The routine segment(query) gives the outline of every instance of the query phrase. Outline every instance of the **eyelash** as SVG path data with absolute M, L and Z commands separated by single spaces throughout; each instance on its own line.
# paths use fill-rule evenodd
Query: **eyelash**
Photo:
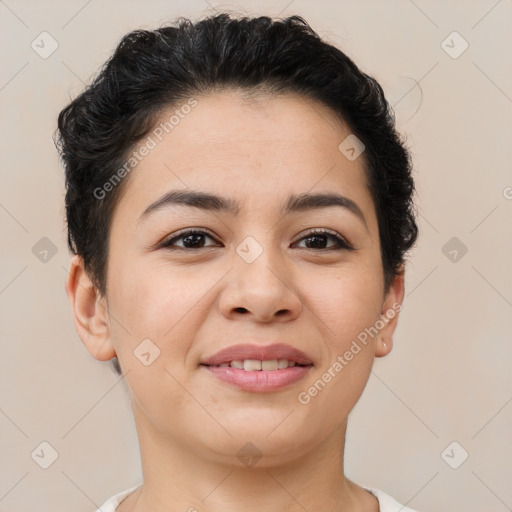
M 299 242 L 305 239 L 311 238 L 315 236 L 326 236 L 336 241 L 338 247 L 331 247 L 320 249 L 301 248 L 303 249 L 323 252 L 335 250 L 340 250 L 353 251 L 354 247 L 344 238 L 338 234 L 324 229 L 312 229 L 297 242 Z M 215 240 L 215 236 L 207 230 L 203 229 L 188 229 L 180 232 L 171 238 L 161 244 L 161 248 L 173 251 L 178 251 L 182 250 L 187 251 L 194 251 L 209 248 L 207 247 L 201 247 L 197 249 L 182 247 L 175 248 L 171 246 L 178 240 L 190 235 L 205 235 Z

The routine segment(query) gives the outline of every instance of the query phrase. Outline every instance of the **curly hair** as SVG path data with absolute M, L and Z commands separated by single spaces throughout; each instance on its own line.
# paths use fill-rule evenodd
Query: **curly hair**
M 394 115 L 378 82 L 360 70 L 350 58 L 337 48 L 323 41 L 301 16 L 275 20 L 265 16 L 235 18 L 223 13 L 196 22 L 180 17 L 172 25 L 153 30 L 135 30 L 124 36 L 112 55 L 86 89 L 59 113 L 57 146 L 65 167 L 66 189 L 65 200 L 69 250 L 83 258 L 85 268 L 99 293 L 105 296 L 110 225 L 115 207 L 128 180 L 124 180 L 109 193 L 98 197 L 97 190 L 114 176 L 138 142 L 152 129 L 164 110 L 197 95 L 234 88 L 249 93 L 263 91 L 273 94 L 297 93 L 320 102 L 330 108 L 365 145 L 364 158 L 366 178 L 375 206 L 378 221 L 385 290 L 403 265 L 407 251 L 414 245 L 418 234 L 413 201 L 414 187 L 411 158 L 404 141 L 396 131 Z

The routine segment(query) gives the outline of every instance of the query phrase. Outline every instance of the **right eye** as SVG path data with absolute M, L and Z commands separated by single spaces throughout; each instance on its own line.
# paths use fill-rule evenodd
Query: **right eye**
M 211 246 L 205 246 L 204 243 L 205 237 L 214 240 L 213 236 L 206 231 L 194 229 L 188 229 L 179 233 L 162 243 L 161 247 L 166 249 L 175 250 L 190 250 L 206 248 Z M 177 245 L 176 242 L 181 240 L 184 245 Z

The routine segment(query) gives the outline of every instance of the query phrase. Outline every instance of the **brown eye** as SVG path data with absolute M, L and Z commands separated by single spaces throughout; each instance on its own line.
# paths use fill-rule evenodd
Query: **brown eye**
M 188 230 L 184 231 L 163 243 L 161 247 L 171 249 L 177 248 L 178 249 L 200 249 L 208 247 L 211 247 L 211 245 L 205 245 L 205 239 L 214 240 L 212 236 L 207 233 L 207 232 L 199 230 Z M 182 245 L 178 245 L 175 243 L 182 240 Z
M 321 250 L 353 250 L 353 248 L 345 239 L 338 235 L 324 230 L 316 230 L 309 233 L 298 242 L 306 241 L 306 249 Z M 334 245 L 327 246 L 329 239 L 334 241 Z

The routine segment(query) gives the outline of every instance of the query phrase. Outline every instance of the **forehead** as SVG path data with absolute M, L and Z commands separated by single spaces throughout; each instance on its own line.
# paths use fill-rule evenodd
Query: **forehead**
M 291 94 L 272 96 L 267 94 L 246 96 L 235 91 L 224 91 L 183 101 L 165 110 L 148 135 L 154 147 L 137 165 L 129 177 L 125 194 L 133 210 L 141 213 L 149 203 L 168 189 L 175 188 L 200 190 L 228 196 L 238 195 L 246 206 L 261 204 L 263 199 L 276 198 L 310 191 L 325 191 L 337 188 L 340 193 L 356 195 L 360 201 L 372 203 L 366 183 L 363 158 L 348 160 L 339 149 L 339 144 L 351 134 L 350 128 L 330 109 L 317 101 Z
M 258 95 L 235 91 L 224 91 L 204 96 L 196 97 L 197 105 L 180 122 L 173 132 L 184 142 L 192 142 L 197 145 L 219 145 L 224 150 L 231 147 L 234 152 L 237 148 L 250 149 L 260 142 L 271 145 L 274 151 L 279 145 L 281 150 L 300 151 L 299 143 L 306 142 L 309 152 L 316 147 L 335 144 L 341 133 L 350 134 L 350 128 L 338 118 L 331 109 L 316 101 L 297 94 L 286 94 L 272 95 L 268 93 Z M 164 122 L 169 116 L 169 112 L 164 112 L 159 121 Z M 286 148 L 286 143 L 297 146 L 294 148 Z

